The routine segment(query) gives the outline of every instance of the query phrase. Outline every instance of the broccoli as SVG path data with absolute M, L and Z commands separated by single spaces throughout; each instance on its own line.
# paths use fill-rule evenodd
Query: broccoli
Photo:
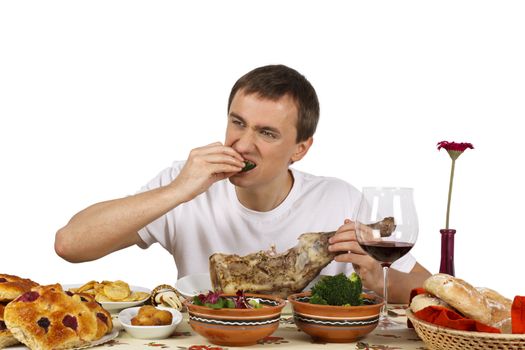
M 327 305 L 328 304 L 327 301 L 317 294 L 313 294 L 310 299 L 310 303 L 315 304 Z
M 362 295 L 362 283 L 360 277 L 354 272 L 349 278 L 342 273 L 339 274 L 334 276 L 324 276 L 316 283 L 312 289 L 312 295 L 310 299 L 310 303 L 317 304 L 325 304 L 338 306 L 347 305 L 355 306 L 363 304 Z

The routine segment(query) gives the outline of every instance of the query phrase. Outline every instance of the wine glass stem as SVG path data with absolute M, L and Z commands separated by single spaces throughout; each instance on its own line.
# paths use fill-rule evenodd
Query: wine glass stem
M 383 292 L 384 304 L 382 310 L 382 318 L 385 319 L 388 317 L 388 307 L 387 309 L 388 301 L 388 271 L 389 267 L 387 266 L 383 266 L 383 284 L 384 282 Z

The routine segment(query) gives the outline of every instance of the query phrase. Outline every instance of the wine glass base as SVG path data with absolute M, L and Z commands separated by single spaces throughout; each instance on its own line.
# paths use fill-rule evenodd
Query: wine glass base
M 407 328 L 406 323 L 403 323 L 397 322 L 388 317 L 380 317 L 378 324 L 377 329 L 382 330 L 388 330 L 405 329 Z

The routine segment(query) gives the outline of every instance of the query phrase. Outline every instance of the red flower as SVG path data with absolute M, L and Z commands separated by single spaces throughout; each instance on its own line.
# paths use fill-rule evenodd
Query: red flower
M 446 217 L 446 224 L 445 226 L 447 230 L 449 227 L 450 207 L 453 182 L 455 165 L 455 161 L 467 148 L 474 149 L 473 145 L 470 143 L 461 143 L 442 141 L 437 143 L 438 150 L 444 148 L 448 153 L 452 160 L 451 172 L 449 186 L 448 199 Z
M 442 142 L 438 142 L 437 147 L 439 151 L 442 147 L 443 148 L 448 151 L 457 151 L 462 152 L 466 150 L 467 148 L 474 149 L 473 145 L 470 143 L 460 143 L 444 141 L 440 141 Z

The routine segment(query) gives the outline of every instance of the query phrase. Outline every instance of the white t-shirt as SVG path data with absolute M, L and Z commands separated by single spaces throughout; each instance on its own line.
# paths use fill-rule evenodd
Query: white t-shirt
M 220 253 L 245 255 L 262 250 L 268 250 L 274 243 L 278 254 L 296 245 L 298 236 L 306 232 L 335 231 L 341 226 L 346 218 L 353 219 L 355 206 L 359 204 L 360 192 L 348 183 L 336 178 L 315 176 L 291 168 L 294 179 L 293 187 L 284 201 L 276 208 L 267 212 L 257 212 L 244 207 L 237 198 L 234 186 L 227 180 L 216 182 L 209 189 L 192 200 L 178 206 L 140 230 L 139 235 L 144 242 L 140 248 L 146 248 L 156 242 L 160 243 L 174 258 L 179 278 L 191 274 L 209 272 L 208 258 L 214 253 Z M 172 166 L 164 170 L 138 192 L 142 192 L 168 185 L 177 177 L 185 162 L 174 162 Z M 341 263 L 333 261 L 320 273 L 332 275 L 341 272 L 348 274 L 353 271 L 352 264 Z M 401 271 L 408 272 L 414 267 L 415 259 L 408 253 L 391 266 Z

